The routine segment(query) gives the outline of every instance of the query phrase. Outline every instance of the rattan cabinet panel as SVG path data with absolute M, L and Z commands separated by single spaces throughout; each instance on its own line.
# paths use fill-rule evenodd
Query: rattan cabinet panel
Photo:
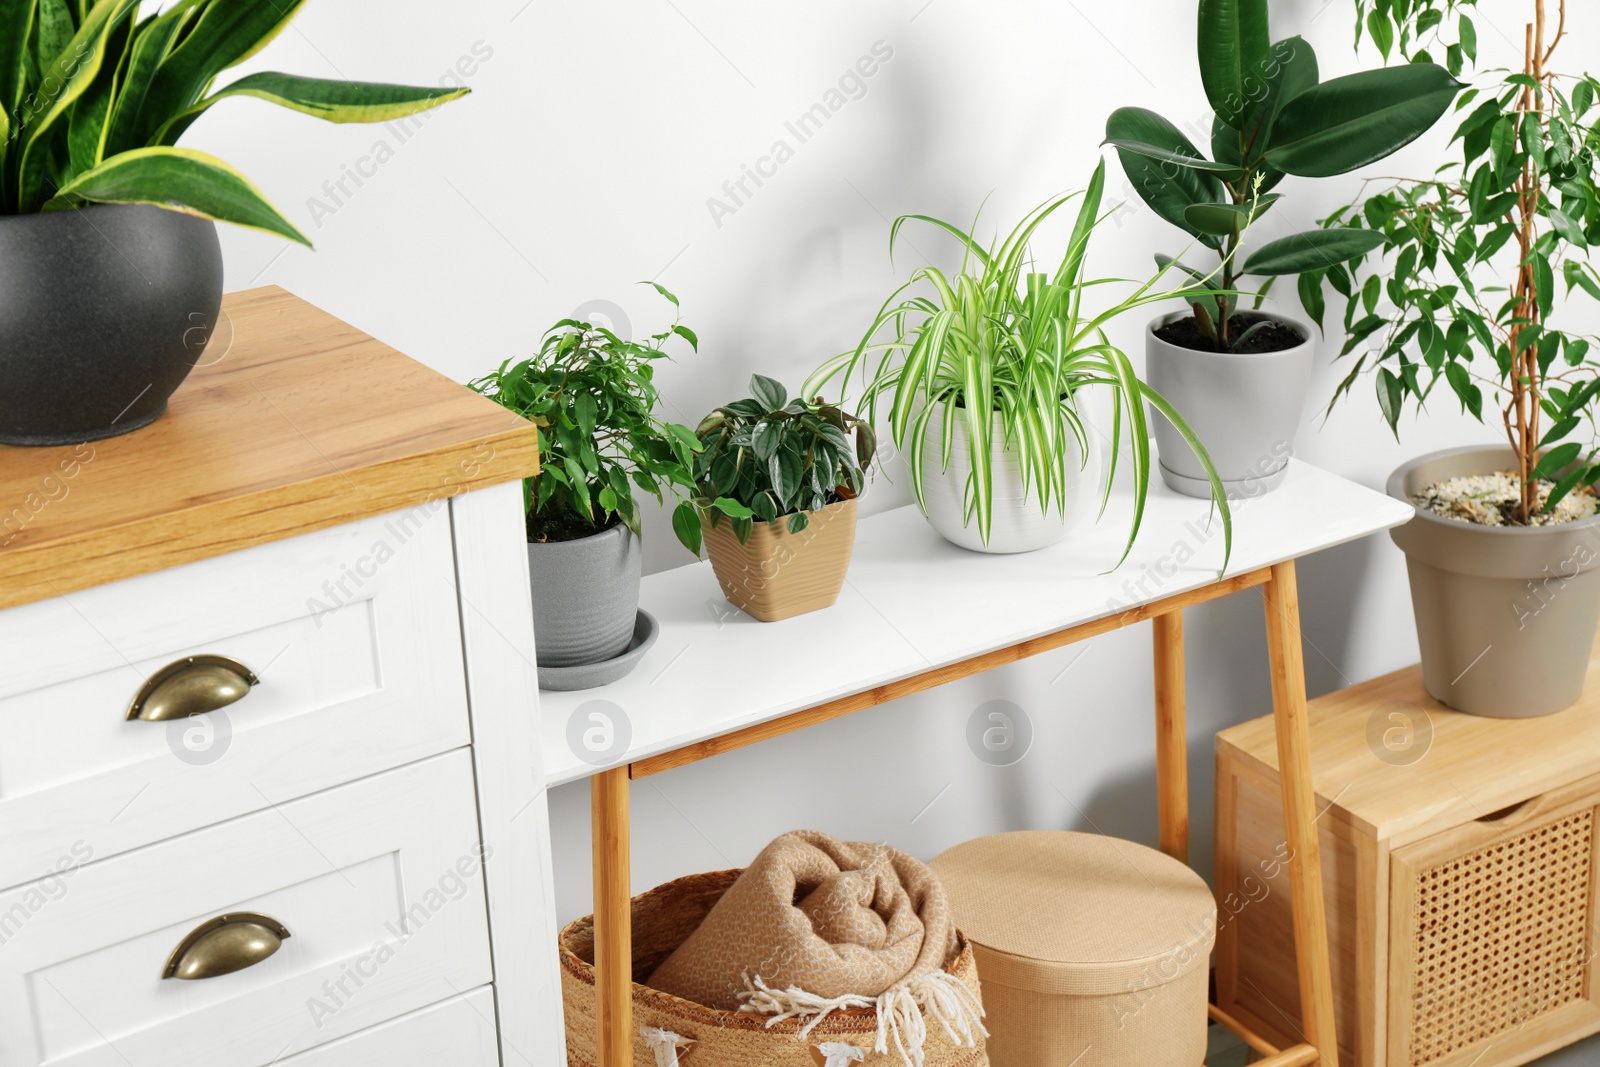
M 1427 700 L 1414 667 L 1311 702 L 1312 740 L 1342 1063 L 1363 1067 L 1516 1067 L 1600 1030 L 1598 855 L 1600 851 L 1600 689 L 1592 684 L 1577 708 L 1538 721 L 1493 720 L 1460 715 Z M 1217 741 L 1218 1003 L 1223 1010 L 1285 1042 L 1299 1034 L 1299 1001 L 1289 949 L 1286 862 L 1276 798 L 1276 753 L 1262 720 L 1226 730 Z

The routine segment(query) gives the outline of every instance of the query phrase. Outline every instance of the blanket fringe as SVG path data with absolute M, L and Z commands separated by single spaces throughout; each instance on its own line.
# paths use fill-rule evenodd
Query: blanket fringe
M 808 1019 L 797 1035 L 803 1041 L 823 1020 L 836 1011 L 858 1008 L 876 1010 L 878 1027 L 874 1051 L 887 1056 L 891 1041 L 905 1067 L 924 1067 L 928 1017 L 937 1021 L 947 1038 L 958 1046 L 975 1047 L 977 1040 L 974 1030 L 986 1038 L 989 1034 L 981 1021 L 985 1011 L 975 993 L 952 974 L 941 971 L 900 984 L 875 998 L 852 994 L 826 999 L 793 986 L 781 991 L 772 988 L 759 976 L 744 975 L 746 990 L 738 994 L 741 1012 L 768 1016 L 767 1027 L 791 1018 Z
M 865 1057 L 865 1051 L 858 1047 L 842 1042 L 827 1042 L 819 1045 L 816 1050 L 821 1053 L 825 1060 L 824 1067 L 847 1067 L 850 1063 L 863 1061 Z
M 693 1045 L 693 1041 L 673 1032 L 658 1027 L 640 1027 L 640 1033 L 655 1057 L 656 1067 L 678 1067 L 679 1061 L 678 1049 Z

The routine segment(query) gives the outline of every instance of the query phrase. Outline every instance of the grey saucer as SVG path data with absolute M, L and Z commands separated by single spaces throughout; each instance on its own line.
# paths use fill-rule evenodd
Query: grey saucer
M 597 688 L 619 680 L 631 672 L 659 636 L 659 624 L 653 615 L 640 608 L 637 613 L 632 639 L 627 649 L 619 655 L 608 660 L 582 665 L 556 667 L 538 666 L 540 689 L 554 691 L 573 691 Z

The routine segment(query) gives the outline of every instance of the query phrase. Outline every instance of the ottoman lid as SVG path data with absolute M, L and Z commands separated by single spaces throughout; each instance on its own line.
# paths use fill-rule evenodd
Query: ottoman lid
M 1094 834 L 1043 831 L 1009 833 L 976 839 L 951 848 L 930 863 L 945 889 L 959 928 L 983 951 L 979 956 L 979 977 L 1042 992 L 1081 996 L 1113 995 L 1166 984 L 1207 963 L 1216 932 L 1216 906 L 1206 882 L 1183 863 L 1137 843 Z

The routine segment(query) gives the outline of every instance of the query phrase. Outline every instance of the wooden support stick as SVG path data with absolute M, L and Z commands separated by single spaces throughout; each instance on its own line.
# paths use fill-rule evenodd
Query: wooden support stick
M 631 940 L 629 794 L 630 782 L 626 766 L 594 774 L 591 780 L 593 878 L 595 905 L 595 953 L 597 1016 L 597 1067 L 633 1067 L 631 996 L 632 973 Z
M 1294 1046 L 1275 1055 L 1255 1062 L 1251 1067 L 1310 1067 L 1320 1061 L 1325 1065 L 1331 1061 L 1320 1057 L 1317 1049 L 1309 1045 L 1302 1044 Z
M 1182 611 L 1155 616 L 1153 622 L 1154 674 L 1157 740 L 1157 767 L 1159 840 L 1162 852 L 1187 864 L 1189 860 L 1189 795 L 1185 703 L 1185 670 Z
M 1291 851 L 1289 870 L 1302 1018 L 1305 1033 L 1324 1067 L 1337 1067 L 1337 1042 L 1333 1012 L 1333 995 L 1314 786 L 1295 565 L 1292 560 L 1272 566 L 1272 580 L 1263 587 L 1286 841 Z

